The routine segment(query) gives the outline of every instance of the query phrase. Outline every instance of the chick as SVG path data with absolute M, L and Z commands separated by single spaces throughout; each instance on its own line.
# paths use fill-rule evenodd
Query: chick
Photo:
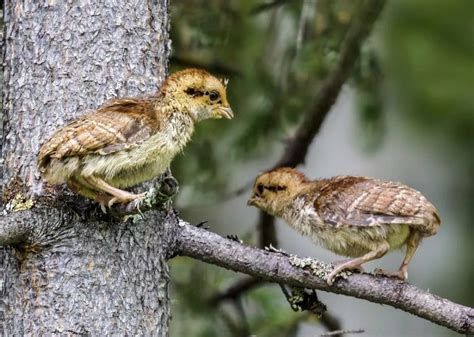
M 116 202 L 124 203 L 143 198 L 145 193 L 135 194 L 122 190 L 160 175 L 166 171 L 174 157 L 181 151 L 192 136 L 196 123 L 206 119 L 233 118 L 233 113 L 228 102 L 226 92 L 227 82 L 220 80 L 203 70 L 187 69 L 170 75 L 164 82 L 157 94 L 148 97 L 116 99 L 105 104 L 95 112 L 87 115 L 58 130 L 40 149 L 37 163 L 44 180 L 51 184 L 59 184 L 66 183 L 71 190 L 88 198 L 98 201 L 103 209 Z
M 309 237 L 316 243 L 340 255 L 352 257 L 351 259 L 336 263 L 336 267 L 327 277 L 326 281 L 330 286 L 338 273 L 348 269 L 362 269 L 361 264 L 382 257 L 389 251 L 406 245 L 406 254 L 398 271 L 392 272 L 377 269 L 376 273 L 399 278 L 405 280 L 408 275 L 408 265 L 421 241 L 425 237 L 436 234 L 440 224 L 440 219 L 436 208 L 419 192 L 400 183 L 383 181 L 365 177 L 347 176 L 337 176 L 329 179 L 309 180 L 302 173 L 290 168 L 280 168 L 262 174 L 256 179 L 248 205 L 253 205 L 274 216 L 280 217 L 301 234 Z

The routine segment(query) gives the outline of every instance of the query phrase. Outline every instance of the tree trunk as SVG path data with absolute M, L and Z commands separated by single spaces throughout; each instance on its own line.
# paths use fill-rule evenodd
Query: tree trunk
M 116 221 L 100 212 L 97 205 L 71 194 L 65 189 L 44 187 L 36 168 L 36 155 L 40 146 L 57 128 L 97 107 L 107 99 L 155 92 L 166 74 L 169 51 L 168 24 L 168 1 L 117 1 L 111 2 L 95 0 L 71 1 L 47 1 L 20 0 L 5 2 L 4 130 L 2 145 L 2 177 L 4 213 L 16 220 L 16 226 L 0 225 L 0 245 L 9 246 L 0 250 L 0 336 L 51 335 L 167 335 L 169 314 L 167 259 L 172 236 L 170 229 L 177 219 L 173 212 L 157 211 L 146 213 L 147 221 Z

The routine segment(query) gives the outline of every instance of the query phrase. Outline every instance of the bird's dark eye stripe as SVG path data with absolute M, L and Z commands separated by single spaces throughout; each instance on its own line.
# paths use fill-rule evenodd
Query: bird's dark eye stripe
M 278 191 L 282 191 L 286 189 L 286 187 L 278 185 L 266 185 L 268 186 L 264 186 L 264 188 L 270 191 L 274 192 Z
M 194 97 L 203 96 L 204 94 L 203 92 L 194 88 L 190 87 L 183 91 L 187 94 L 192 97 Z
M 260 194 L 262 194 L 265 189 L 270 191 L 273 192 L 282 191 L 287 189 L 287 187 L 279 185 L 268 185 L 258 184 L 257 187 L 257 192 Z

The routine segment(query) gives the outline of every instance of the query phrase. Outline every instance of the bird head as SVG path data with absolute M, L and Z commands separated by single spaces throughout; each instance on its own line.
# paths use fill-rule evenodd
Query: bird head
M 166 98 L 172 98 L 174 103 L 181 112 L 189 114 L 195 122 L 207 119 L 218 119 L 223 117 L 228 119 L 232 119 L 234 115 L 227 99 L 226 89 L 227 85 L 227 80 L 220 80 L 206 71 L 198 69 L 187 69 L 172 74 L 165 81 L 161 89 L 162 95 Z
M 252 190 L 252 195 L 247 204 L 250 206 L 255 206 L 267 212 L 272 215 L 279 215 L 283 210 L 294 198 L 298 194 L 302 192 L 302 189 L 309 181 L 303 174 L 291 168 L 278 168 L 261 174 L 257 177 Z

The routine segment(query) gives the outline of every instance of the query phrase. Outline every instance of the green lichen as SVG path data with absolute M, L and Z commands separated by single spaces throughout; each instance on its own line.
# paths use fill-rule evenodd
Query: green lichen
M 301 305 L 301 304 L 304 300 L 304 289 L 302 288 L 295 287 L 291 287 L 291 296 L 287 299 L 290 304 L 291 308 L 295 311 L 302 310 Z
M 320 278 L 320 279 L 327 280 L 327 276 L 331 273 L 334 268 L 334 265 L 330 263 L 326 263 L 309 257 L 303 258 L 291 255 L 289 258 L 290 263 L 295 266 L 303 269 L 308 270 L 314 275 Z M 336 276 L 338 277 L 346 278 L 352 274 L 350 271 L 343 271 Z
M 24 197 L 21 193 L 17 193 L 15 196 L 6 206 L 7 211 L 13 212 L 13 213 L 22 211 L 27 210 L 32 208 L 34 204 L 34 202 L 32 199 Z
M 137 214 L 126 215 L 124 218 L 124 221 L 128 221 L 129 220 L 134 224 L 136 224 L 144 218 L 143 214 L 139 213 L 135 213 Z

